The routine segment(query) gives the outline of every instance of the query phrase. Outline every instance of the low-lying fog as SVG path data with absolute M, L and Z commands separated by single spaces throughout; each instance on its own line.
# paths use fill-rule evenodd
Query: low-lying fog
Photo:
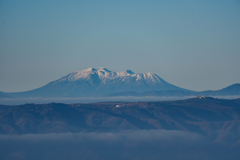
M 7 105 L 18 105 L 28 103 L 32 103 L 41 104 L 54 102 L 57 103 L 64 103 L 68 104 L 73 103 L 86 103 L 101 102 L 116 101 L 133 102 L 152 101 L 162 101 L 175 100 L 179 100 L 191 98 L 195 97 L 197 96 L 193 96 L 173 97 L 166 97 L 150 96 L 142 97 L 126 96 L 122 96 L 120 97 L 58 97 L 42 98 L 38 97 L 30 98 L 4 98 L 0 99 L 0 104 Z M 211 97 L 222 99 L 235 99 L 240 98 L 240 95 L 236 96 L 213 96 Z
M 195 133 L 171 130 L 125 130 L 127 131 L 111 132 L 70 133 L 52 134 L 36 134 L 14 135 L 0 135 L 0 155 L 1 159 L 36 159 L 34 160 L 41 159 L 49 160 L 56 159 L 60 160 L 62 159 L 101 160 L 111 160 L 134 159 L 143 160 L 148 159 L 152 160 L 167 159 L 190 160 L 194 159 L 215 160 L 213 159 L 223 160 L 228 159 L 235 160 L 239 159 L 239 147 L 235 148 L 230 148 L 217 143 L 212 143 L 206 138 Z

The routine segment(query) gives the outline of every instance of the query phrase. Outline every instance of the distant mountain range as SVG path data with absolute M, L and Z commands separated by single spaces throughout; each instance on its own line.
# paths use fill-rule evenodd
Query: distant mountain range
M 185 90 L 169 90 L 157 91 L 139 92 L 134 92 L 130 91 L 128 92 L 124 92 L 112 93 L 107 95 L 105 95 L 110 97 L 123 96 L 181 96 L 179 97 L 184 96 L 229 96 L 240 95 L 240 84 L 234 84 L 232 85 L 227 87 L 220 90 L 211 90 L 198 92 L 194 91 Z
M 227 95 L 240 95 L 240 84 L 235 84 L 226 88 L 220 90 L 214 91 L 206 91 L 198 92 L 185 89 L 176 86 L 169 83 L 165 81 L 157 75 L 152 73 L 140 73 L 136 74 L 130 70 L 119 72 L 114 72 L 109 70 L 105 68 L 90 68 L 85 70 L 73 72 L 55 81 L 51 82 L 44 86 L 36 89 L 24 92 L 6 93 L 0 91 L 0 98 L 15 98 L 38 97 L 98 97 L 109 96 L 109 97 L 116 96 L 191 96 L 206 95 L 210 96 Z

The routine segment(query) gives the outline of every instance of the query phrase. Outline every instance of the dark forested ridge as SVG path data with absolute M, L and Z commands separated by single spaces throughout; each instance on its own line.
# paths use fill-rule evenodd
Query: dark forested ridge
M 28 104 L 12 106 L 0 106 L 0 134 L 15 134 L 38 133 L 61 133 L 68 132 L 91 131 L 126 130 L 127 129 L 157 129 L 178 130 L 200 132 L 206 134 L 213 129 L 224 129 L 223 126 L 229 126 L 232 130 L 234 126 L 239 127 L 240 117 L 240 99 L 232 100 L 215 99 L 208 97 L 199 97 L 191 99 L 165 102 L 134 102 L 128 103 L 118 102 L 95 103 L 83 104 L 63 104 L 59 103 L 41 104 Z
M 6 152 L 0 152 L 0 156 L 12 159 L 11 157 L 19 152 L 19 148 L 14 145 L 15 149 L 9 146 L 15 139 L 8 142 L 6 137 L 19 136 L 32 135 L 42 135 L 41 139 L 55 135 L 43 144 L 42 140 L 32 143 L 21 140 L 15 140 L 20 143 L 24 142 L 26 147 L 21 151 L 26 159 L 36 158 L 27 151 L 34 144 L 41 146 L 47 146 L 60 143 L 59 140 L 52 142 L 58 136 L 62 139 L 61 135 L 67 135 L 68 141 L 61 142 L 61 145 L 57 145 L 54 151 L 45 150 L 38 153 L 43 155 L 47 152 L 50 156 L 45 159 L 51 159 L 52 156 L 56 158 L 65 159 L 55 154 L 60 152 L 70 159 L 76 159 L 85 156 L 85 159 L 111 159 L 118 155 L 120 159 L 131 159 L 136 158 L 141 159 L 146 159 L 150 157 L 157 159 L 165 155 L 166 159 L 172 158 L 187 159 L 196 158 L 196 156 L 203 156 L 198 159 L 223 159 L 230 157 L 237 160 L 240 156 L 237 150 L 240 150 L 240 99 L 230 100 L 216 99 L 209 97 L 199 97 L 185 100 L 160 102 L 112 102 L 100 103 L 78 104 L 63 104 L 59 103 L 41 104 L 28 104 L 12 106 L 0 105 L 0 140 L 2 143 L 1 147 L 5 148 L 10 147 Z M 72 142 L 81 139 L 81 143 L 73 143 L 82 149 L 76 150 L 66 150 L 66 143 L 72 147 Z M 112 156 L 105 150 L 103 148 L 110 150 L 114 147 L 118 149 Z M 132 144 L 139 150 L 145 149 L 143 156 L 132 148 Z M 88 144 L 81 148 L 84 141 Z M 118 141 L 116 137 L 125 137 L 125 139 L 118 138 Z M 72 141 L 69 137 L 76 137 Z M 174 158 L 172 151 L 176 152 Z M 137 141 L 135 137 L 140 137 Z M 156 147 L 161 149 L 156 151 Z M 146 136 L 149 141 L 145 140 Z M 78 137 L 85 137 L 84 139 Z M 97 148 L 92 146 L 98 146 Z

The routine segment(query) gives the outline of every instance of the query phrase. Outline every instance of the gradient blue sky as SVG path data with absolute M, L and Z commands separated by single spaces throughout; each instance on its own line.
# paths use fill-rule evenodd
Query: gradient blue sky
M 145 72 L 151 72 L 155 73 L 168 82 L 181 87 L 193 90 L 220 89 L 234 83 L 240 83 L 240 0 L 234 0 L 140 0 L 136 1 L 126 0 L 85 0 L 70 0 L 66 1 L 58 0 L 10 0 L 0 0 L 0 91 L 11 92 L 28 90 L 38 88 L 71 72 L 82 70 L 92 67 L 105 67 L 113 71 L 121 71 L 129 69 L 136 73 Z

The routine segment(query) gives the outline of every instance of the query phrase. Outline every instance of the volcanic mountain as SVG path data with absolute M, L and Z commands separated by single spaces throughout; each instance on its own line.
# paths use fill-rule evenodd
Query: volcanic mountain
M 102 67 L 100 68 L 91 68 L 81 71 L 76 71 L 69 74 L 40 88 L 34 90 L 23 92 L 14 93 L 10 93 L 9 96 L 14 97 L 80 97 L 99 96 L 103 96 L 111 93 L 122 92 L 130 92 L 128 91 L 137 92 L 158 91 L 169 90 L 173 90 L 186 91 L 186 90 L 173 85 L 165 81 L 157 75 L 152 73 L 140 73 L 136 74 L 130 70 L 119 72 L 114 72 Z

